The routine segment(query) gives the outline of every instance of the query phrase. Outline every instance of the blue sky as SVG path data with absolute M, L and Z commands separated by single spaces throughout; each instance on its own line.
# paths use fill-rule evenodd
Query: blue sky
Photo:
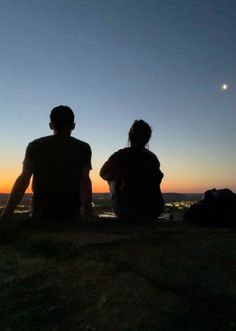
M 159 157 L 165 177 L 163 184 L 163 191 L 201 191 L 214 187 L 228 187 L 236 191 L 236 106 L 235 94 L 236 86 L 236 2 L 232 0 L 178 1 L 125 0 L 87 1 L 74 0 L 10 1 L 0 1 L 0 115 L 0 145 L 2 158 L 0 168 L 0 192 L 13 183 L 20 170 L 27 142 L 50 133 L 48 125 L 50 108 L 60 104 L 69 105 L 75 111 L 77 127 L 72 135 L 90 143 L 93 151 L 93 168 L 92 177 L 96 191 L 103 184 L 98 175 L 99 168 L 112 152 L 127 145 L 127 131 L 134 120 L 141 118 L 151 124 L 154 133 L 149 147 Z M 227 82 L 229 89 L 221 91 L 221 84 Z

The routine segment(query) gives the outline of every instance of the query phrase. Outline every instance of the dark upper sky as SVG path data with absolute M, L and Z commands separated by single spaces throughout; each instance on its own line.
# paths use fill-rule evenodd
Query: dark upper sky
M 236 2 L 232 0 L 177 1 L 173 0 L 158 1 L 144 0 L 115 0 L 83 1 L 77 0 L 9 1 L 0 1 L 0 89 L 1 135 L 0 144 L 2 159 L 0 169 L 0 190 L 6 190 L 19 170 L 26 145 L 29 141 L 43 135 L 50 134 L 47 124 L 50 110 L 54 105 L 67 104 L 74 109 L 77 119 L 77 129 L 73 135 L 89 142 L 93 150 L 93 170 L 94 189 L 98 191 L 104 189 L 98 179 L 98 170 L 107 157 L 117 149 L 127 145 L 127 131 L 135 118 L 142 118 L 152 125 L 154 133 L 149 148 L 159 156 L 165 177 L 163 187 L 164 191 L 201 191 L 207 188 L 228 186 L 236 191 L 236 156 L 235 152 L 236 130 L 235 90 L 236 86 Z M 229 89 L 220 89 L 225 82 Z

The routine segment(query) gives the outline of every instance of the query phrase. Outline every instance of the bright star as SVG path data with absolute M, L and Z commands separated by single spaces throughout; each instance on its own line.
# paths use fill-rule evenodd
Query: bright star
M 224 91 L 226 91 L 228 88 L 228 84 L 225 83 L 221 85 L 221 89 Z

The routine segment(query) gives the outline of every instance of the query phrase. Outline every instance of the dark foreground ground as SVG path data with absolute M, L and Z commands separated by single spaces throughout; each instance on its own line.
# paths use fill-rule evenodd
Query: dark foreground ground
M 182 222 L 163 222 L 146 227 L 120 226 L 108 220 L 93 226 L 76 226 L 46 229 L 38 225 L 30 224 L 26 221 L 16 221 L 0 225 L 0 331 L 34 330 L 53 331 L 61 330 L 70 331 L 108 331 L 203 330 L 236 330 L 236 230 L 206 228 L 187 224 Z

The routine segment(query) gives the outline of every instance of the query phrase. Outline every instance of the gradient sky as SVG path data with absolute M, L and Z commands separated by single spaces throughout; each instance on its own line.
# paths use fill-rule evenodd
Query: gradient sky
M 50 109 L 59 104 L 69 105 L 75 112 L 77 125 L 73 135 L 90 143 L 93 151 L 93 170 L 91 174 L 94 192 L 107 191 L 107 185 L 98 175 L 99 169 L 112 152 L 127 145 L 127 133 L 134 119 L 144 119 L 153 127 L 153 134 L 149 149 L 156 153 L 161 163 L 161 169 L 165 175 L 162 186 L 163 192 L 202 192 L 207 189 L 228 187 L 236 191 L 236 19 L 236 0 L 83 0 L 4 0 L 0 0 L 0 148 L 1 152 L 0 173 L 0 192 L 9 191 L 21 169 L 21 165 L 28 142 L 38 137 L 51 134 L 48 126 Z M 220 90 L 223 83 L 227 83 L 229 88 L 225 91 Z

